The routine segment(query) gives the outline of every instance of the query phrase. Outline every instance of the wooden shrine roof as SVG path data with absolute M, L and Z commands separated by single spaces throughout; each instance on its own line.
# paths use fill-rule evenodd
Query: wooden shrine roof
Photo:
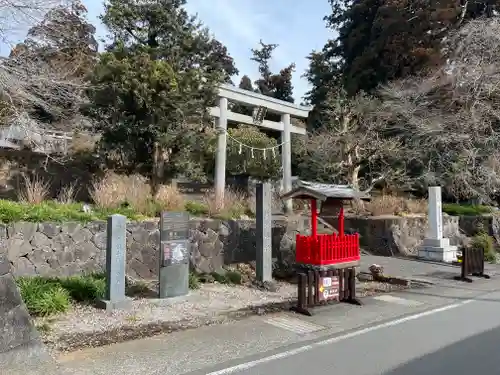
M 281 198 L 285 200 L 294 198 L 299 199 L 315 199 L 324 201 L 328 199 L 349 200 L 357 199 L 366 200 L 370 200 L 370 194 L 356 190 L 347 185 L 338 185 L 319 183 L 299 180 L 293 184 L 296 186 L 289 192 L 282 195 Z

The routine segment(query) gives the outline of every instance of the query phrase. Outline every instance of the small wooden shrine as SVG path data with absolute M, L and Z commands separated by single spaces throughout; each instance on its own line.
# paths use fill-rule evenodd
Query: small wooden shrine
M 296 240 L 296 263 L 306 266 L 318 266 L 324 268 L 332 268 L 354 266 L 360 263 L 360 255 L 359 234 L 345 234 L 344 225 L 344 202 L 355 199 L 370 200 L 370 195 L 355 190 L 346 185 L 334 185 L 302 181 L 298 181 L 295 187 L 289 192 L 283 195 L 281 199 L 298 199 L 311 200 L 311 236 L 306 236 L 298 234 Z M 327 209 L 331 212 L 338 212 L 338 234 L 317 234 L 318 210 L 318 200 L 322 206 L 322 211 Z

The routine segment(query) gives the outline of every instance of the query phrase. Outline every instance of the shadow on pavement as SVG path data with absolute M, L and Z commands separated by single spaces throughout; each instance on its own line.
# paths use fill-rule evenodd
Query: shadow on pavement
M 388 372 L 383 375 L 414 375 L 431 374 L 436 375 L 447 374 L 460 375 L 483 374 L 496 374 L 500 373 L 500 369 L 498 361 L 498 346 L 500 342 L 500 327 L 492 330 L 473 336 L 461 341 L 402 365 Z M 431 334 L 428 340 L 432 340 Z

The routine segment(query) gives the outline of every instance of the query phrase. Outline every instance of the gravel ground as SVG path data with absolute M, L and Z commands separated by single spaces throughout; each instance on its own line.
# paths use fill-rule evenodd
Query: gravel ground
M 67 313 L 56 317 L 35 319 L 35 323 L 44 341 L 53 352 L 65 352 L 87 347 L 94 347 L 184 329 L 219 323 L 241 318 L 246 315 L 255 313 L 260 314 L 289 307 L 292 301 L 296 300 L 297 286 L 280 281 L 277 292 L 264 291 L 244 286 L 213 284 L 203 284 L 200 289 L 191 291 L 189 295 L 173 301 L 142 298 L 132 300 L 129 309 L 110 312 L 103 311 L 87 305 L 76 305 Z M 358 282 L 357 293 L 359 297 L 398 290 L 405 287 L 385 283 L 371 282 Z

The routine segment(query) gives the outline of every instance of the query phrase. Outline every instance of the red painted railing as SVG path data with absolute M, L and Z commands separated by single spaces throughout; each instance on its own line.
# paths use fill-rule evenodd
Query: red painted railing
M 319 234 L 311 236 L 304 236 L 297 233 L 296 240 L 296 263 L 323 266 L 356 261 L 360 260 L 359 234 L 350 235 L 324 234 Z

